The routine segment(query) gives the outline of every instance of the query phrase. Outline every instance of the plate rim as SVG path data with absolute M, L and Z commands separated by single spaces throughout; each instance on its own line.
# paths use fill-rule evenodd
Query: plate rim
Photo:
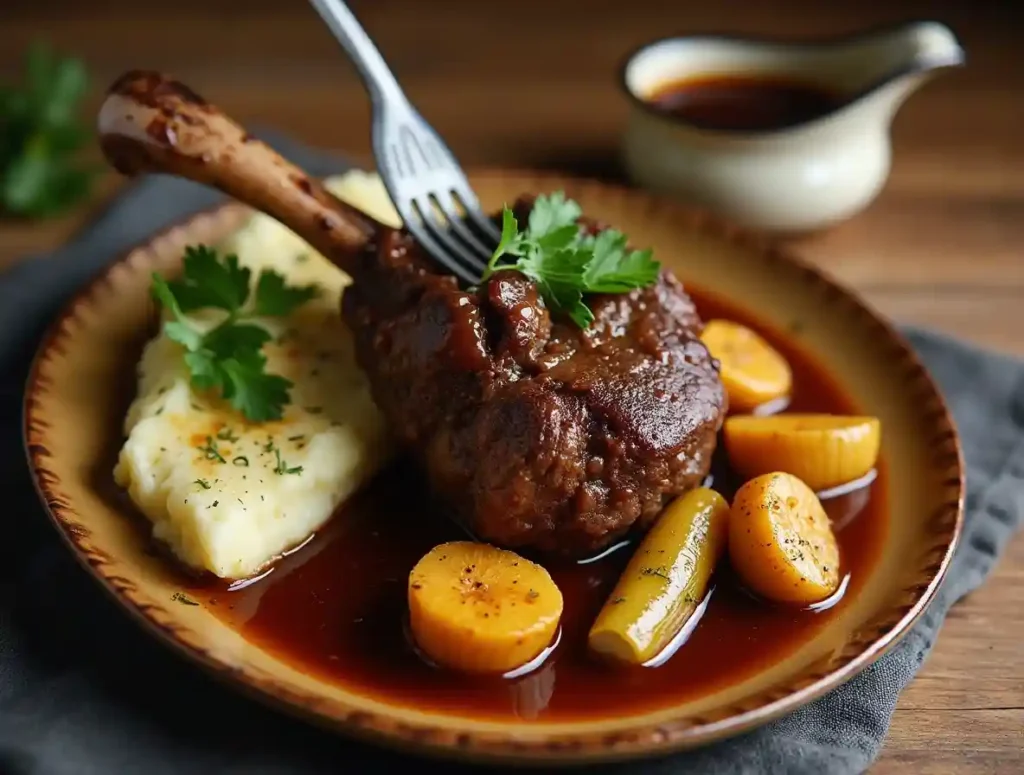
M 269 676 L 251 674 L 218 659 L 159 620 L 152 604 L 136 598 L 135 584 L 104 572 L 103 563 L 86 543 L 89 533 L 81 523 L 70 499 L 61 491 L 60 478 L 47 466 L 49 425 L 38 417 L 41 369 L 59 348 L 67 320 L 137 254 L 204 221 L 243 215 L 251 209 L 231 199 L 184 217 L 160 229 L 115 256 L 69 297 L 41 337 L 28 373 L 22 402 L 22 440 L 35 490 L 50 521 L 79 562 L 114 599 L 161 642 L 242 694 L 332 731 L 423 755 L 489 763 L 510 762 L 522 765 L 590 763 L 649 757 L 704 745 L 748 731 L 800 708 L 856 676 L 899 643 L 932 602 L 962 537 L 966 475 L 960 436 L 943 394 L 902 333 L 859 294 L 786 247 L 702 209 L 637 188 L 553 171 L 516 167 L 476 167 L 469 170 L 469 178 L 508 178 L 595 190 L 602 194 L 643 201 L 645 212 L 666 210 L 690 230 L 729 242 L 798 271 L 809 286 L 814 285 L 887 340 L 881 344 L 906 366 L 904 384 L 911 385 L 934 427 L 932 443 L 946 445 L 948 462 L 931 466 L 955 492 L 937 507 L 935 516 L 954 520 L 949 541 L 928 582 L 915 586 L 913 601 L 898 620 L 870 639 L 852 657 L 816 674 L 813 666 L 781 687 L 775 686 L 758 693 L 775 697 L 744 710 L 750 699 L 735 701 L 736 710 L 715 721 L 676 718 L 657 722 L 637 720 L 623 730 L 541 734 L 526 737 L 510 732 L 455 731 L 438 727 L 412 725 L 382 713 L 375 714 L 349 707 L 347 714 L 324 708 L 317 694 L 292 691 Z

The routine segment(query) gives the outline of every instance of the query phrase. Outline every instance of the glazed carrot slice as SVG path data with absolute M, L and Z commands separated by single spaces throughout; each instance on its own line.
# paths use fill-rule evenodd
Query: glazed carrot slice
M 869 473 L 876 464 L 880 448 L 881 426 L 876 417 L 794 413 L 763 417 L 751 416 L 732 416 L 724 423 L 724 440 L 731 467 L 746 479 L 774 471 L 782 471 L 795 475 L 813 489 L 819 491 L 853 481 Z
M 828 517 L 815 493 L 800 479 L 787 473 L 775 472 L 748 481 L 736 493 L 730 514 L 729 533 L 729 550 L 732 567 L 750 589 L 768 599 L 783 603 L 808 604 L 825 600 L 839 587 L 839 548 Z
M 788 363 L 770 344 L 754 331 L 738 323 L 718 319 L 707 322 L 701 337 L 712 356 L 720 361 L 720 376 L 727 393 L 730 412 L 748 412 L 766 403 L 789 395 L 792 385 L 792 375 Z
M 481 543 L 462 541 L 442 544 L 429 551 L 414 567 L 409 576 L 408 597 L 411 629 L 416 642 L 426 655 L 443 666 L 474 673 L 506 672 L 527 663 L 547 647 L 555 634 L 562 611 L 562 595 L 546 570 L 512 552 Z

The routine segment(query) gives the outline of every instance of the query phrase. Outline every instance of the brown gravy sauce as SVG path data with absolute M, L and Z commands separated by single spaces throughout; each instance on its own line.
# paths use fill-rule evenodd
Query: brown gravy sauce
M 810 83 L 781 77 L 729 75 L 691 78 L 667 82 L 658 86 L 645 100 L 660 112 L 705 129 L 753 131 L 783 128 L 814 120 L 838 109 L 846 101 L 842 96 Z
M 845 594 L 829 609 L 813 611 L 781 607 L 756 599 L 741 588 L 725 561 L 716 572 L 709 604 L 690 638 L 659 668 L 620 668 L 597 662 L 586 651 L 586 633 L 628 559 L 629 545 L 589 564 L 547 565 L 565 598 L 560 642 L 540 668 L 517 679 L 470 677 L 432 667 L 417 655 L 406 633 L 406 586 L 409 570 L 434 544 L 467 537 L 425 499 L 423 482 L 409 464 L 398 463 L 383 473 L 304 546 L 283 559 L 264 578 L 228 589 L 221 583 L 191 582 L 191 591 L 246 638 L 305 671 L 383 701 L 483 718 L 558 721 L 638 713 L 676 704 L 733 684 L 790 654 L 809 639 L 858 593 L 878 555 L 887 530 L 885 466 L 880 464 L 876 480 L 869 486 L 825 502 L 836 525 L 844 573 L 848 578 Z M 837 383 L 786 334 L 766 328 L 741 310 L 716 297 L 689 289 L 704 320 L 722 316 L 756 328 L 787 358 L 793 370 L 795 388 L 788 410 L 851 413 L 859 411 Z M 733 484 L 721 458 L 713 472 L 714 486 L 730 496 Z

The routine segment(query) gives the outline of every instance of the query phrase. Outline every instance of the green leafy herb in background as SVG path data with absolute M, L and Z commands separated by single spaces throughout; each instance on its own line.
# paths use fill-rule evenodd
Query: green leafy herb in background
M 626 236 L 613 229 L 604 230 L 595 236 L 583 233 L 578 224 L 581 213 L 579 205 L 559 191 L 549 195 L 536 197 L 525 231 L 520 231 L 517 219 L 508 207 L 504 207 L 501 240 L 488 265 L 484 279 L 500 269 L 514 269 L 533 279 L 549 309 L 566 314 L 581 328 L 588 328 L 594 315 L 583 299 L 585 293 L 620 293 L 654 284 L 661 265 L 652 259 L 652 250 L 628 250 Z M 516 257 L 514 263 L 498 263 L 503 256 Z
M 23 82 L 19 85 L 0 85 L 0 213 L 29 217 L 41 217 L 61 213 L 89 195 L 95 173 L 77 161 L 77 153 L 89 140 L 90 132 L 78 118 L 78 109 L 87 87 L 87 75 L 82 61 L 71 58 L 59 58 L 41 44 L 35 44 L 27 54 Z
M 264 327 L 249 321 L 253 316 L 285 316 L 318 294 L 318 286 L 288 286 L 283 275 L 264 269 L 258 277 L 251 311 L 246 308 L 250 293 L 251 271 L 240 265 L 236 256 L 228 255 L 222 258 L 210 247 L 199 245 L 185 248 L 183 276 L 179 279 L 168 281 L 155 272 L 152 278 L 152 294 L 173 317 L 164 323 L 165 335 L 185 348 L 185 360 L 190 372 L 192 385 L 198 390 L 216 390 L 250 421 L 257 422 L 280 419 L 289 400 L 290 380 L 266 371 L 267 360 L 261 349 L 273 337 Z M 228 314 L 221 323 L 204 333 L 188 320 L 186 313 L 204 308 L 221 309 Z

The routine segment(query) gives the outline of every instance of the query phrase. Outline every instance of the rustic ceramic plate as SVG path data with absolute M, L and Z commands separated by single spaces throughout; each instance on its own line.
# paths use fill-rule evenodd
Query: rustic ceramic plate
M 473 182 L 484 204 L 495 209 L 521 192 L 564 188 L 588 213 L 623 228 L 637 244 L 648 245 L 683 278 L 749 308 L 769 324 L 790 329 L 845 385 L 864 411 L 882 418 L 890 516 L 887 542 L 870 578 L 841 613 L 795 653 L 748 679 L 676 707 L 644 715 L 583 722 L 510 725 L 390 705 L 314 678 L 250 644 L 204 607 L 176 604 L 176 577 L 164 560 L 151 554 L 124 501 L 113 496 L 110 474 L 120 444 L 123 412 L 134 388 L 134 363 L 154 321 L 148 294 L 150 272 L 174 268 L 186 243 L 218 241 L 243 222 L 249 211 L 234 204 L 200 215 L 157 236 L 118 261 L 72 301 L 41 346 L 27 388 L 25 408 L 26 445 L 37 486 L 53 520 L 73 551 L 115 598 L 163 640 L 234 685 L 337 730 L 465 758 L 528 761 L 582 761 L 637 756 L 703 744 L 754 727 L 806 703 L 854 675 L 891 647 L 919 616 L 940 582 L 960 533 L 963 475 L 957 436 L 946 409 L 929 376 L 895 331 L 849 293 L 811 268 L 705 216 L 645 194 L 595 183 L 530 173 L 490 172 L 476 175 Z

